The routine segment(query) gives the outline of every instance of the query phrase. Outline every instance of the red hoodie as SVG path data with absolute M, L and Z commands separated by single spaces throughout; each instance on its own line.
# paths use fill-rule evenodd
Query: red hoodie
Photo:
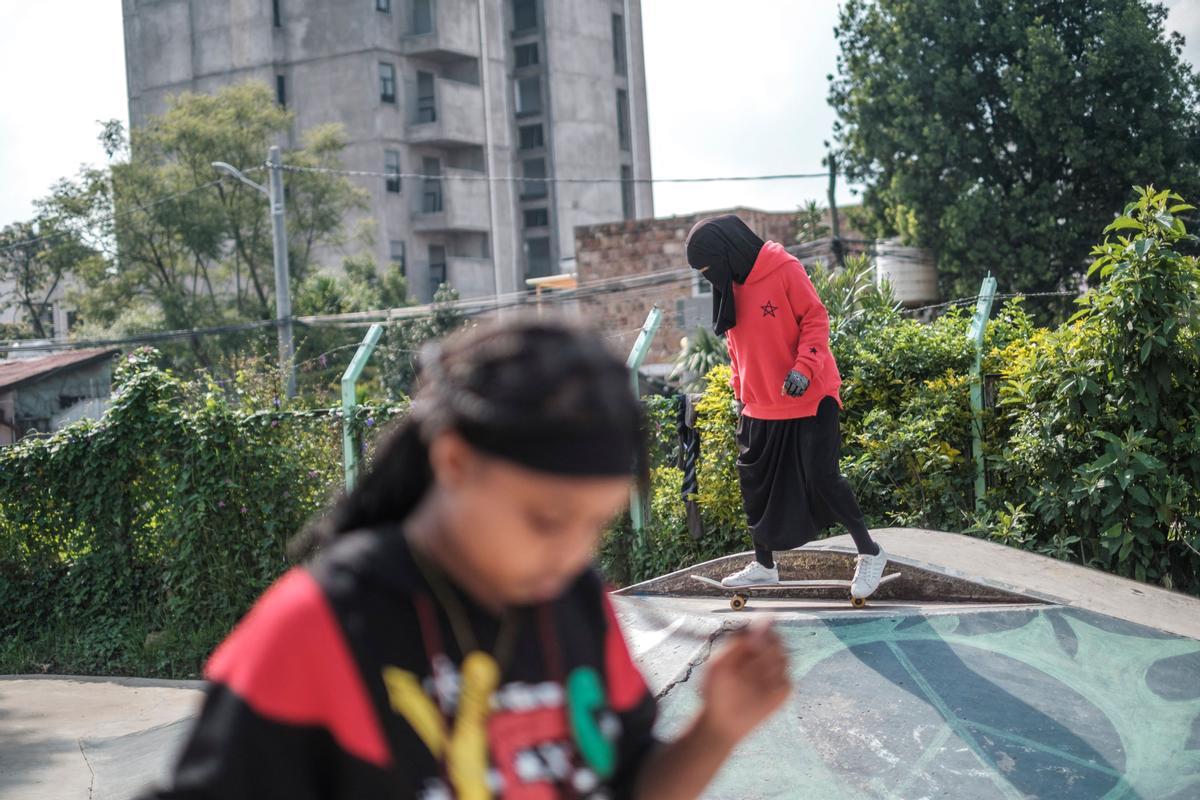
M 839 391 L 841 378 L 829 344 L 830 329 L 828 315 L 802 264 L 778 243 L 768 241 L 761 250 L 745 283 L 733 285 L 737 324 L 726 333 L 733 375 L 731 382 L 735 397 L 745 403 L 744 413 L 752 418 L 773 420 L 813 417 L 823 397 L 833 396 L 841 406 Z M 785 395 L 783 386 L 790 370 L 797 370 L 810 379 L 810 385 L 805 394 L 798 398 Z

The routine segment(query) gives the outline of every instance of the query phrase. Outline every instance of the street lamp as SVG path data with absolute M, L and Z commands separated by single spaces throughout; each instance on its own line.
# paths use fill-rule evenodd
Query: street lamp
M 280 149 L 276 145 L 269 149 L 268 166 L 270 173 L 268 186 L 264 186 L 252 180 L 232 165 L 221 161 L 212 162 L 211 166 L 217 170 L 233 177 L 268 197 L 272 224 L 275 283 L 276 315 L 280 368 L 282 376 L 284 393 L 287 398 L 293 398 L 296 392 L 289 271 Z

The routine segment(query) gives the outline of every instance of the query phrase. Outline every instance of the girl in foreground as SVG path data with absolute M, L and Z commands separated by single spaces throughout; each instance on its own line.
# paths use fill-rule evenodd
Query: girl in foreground
M 760 627 L 738 636 L 706 665 L 703 708 L 685 732 L 670 744 L 654 740 L 655 700 L 632 661 L 601 579 L 589 566 L 603 529 L 627 500 L 631 478 L 645 479 L 640 410 L 623 364 L 594 336 L 562 323 L 533 320 L 479 327 L 450 340 L 427 360 L 412 413 L 379 451 L 369 475 L 326 519 L 324 548 L 313 564 L 291 570 L 269 589 L 211 658 L 205 673 L 213 686 L 164 798 L 336 798 L 507 799 L 632 797 L 661 800 L 697 797 L 738 742 L 783 704 L 789 692 L 786 659 L 776 634 Z

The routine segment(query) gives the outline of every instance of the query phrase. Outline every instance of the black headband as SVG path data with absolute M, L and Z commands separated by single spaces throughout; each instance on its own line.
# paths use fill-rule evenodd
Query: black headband
M 632 476 L 638 471 L 639 444 L 631 433 L 619 434 L 612 430 L 580 430 L 538 433 L 531 435 L 515 435 L 510 432 L 500 433 L 494 430 L 471 424 L 461 424 L 456 428 L 470 445 L 493 456 L 526 467 L 535 471 L 582 477 L 609 477 Z

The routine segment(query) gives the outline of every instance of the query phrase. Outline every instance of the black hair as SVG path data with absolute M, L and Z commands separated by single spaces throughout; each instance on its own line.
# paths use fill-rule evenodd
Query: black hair
M 315 530 L 317 540 L 326 540 L 348 532 L 399 523 L 412 514 L 433 483 L 427 444 L 441 431 L 459 431 L 467 441 L 519 442 L 525 437 L 576 437 L 580 431 L 634 442 L 635 462 L 629 466 L 644 490 L 648 484 L 644 421 L 641 405 L 633 391 L 626 366 L 597 333 L 561 319 L 538 317 L 480 324 L 422 352 L 420 386 L 409 414 L 376 450 L 373 463 L 356 488 L 340 500 Z

